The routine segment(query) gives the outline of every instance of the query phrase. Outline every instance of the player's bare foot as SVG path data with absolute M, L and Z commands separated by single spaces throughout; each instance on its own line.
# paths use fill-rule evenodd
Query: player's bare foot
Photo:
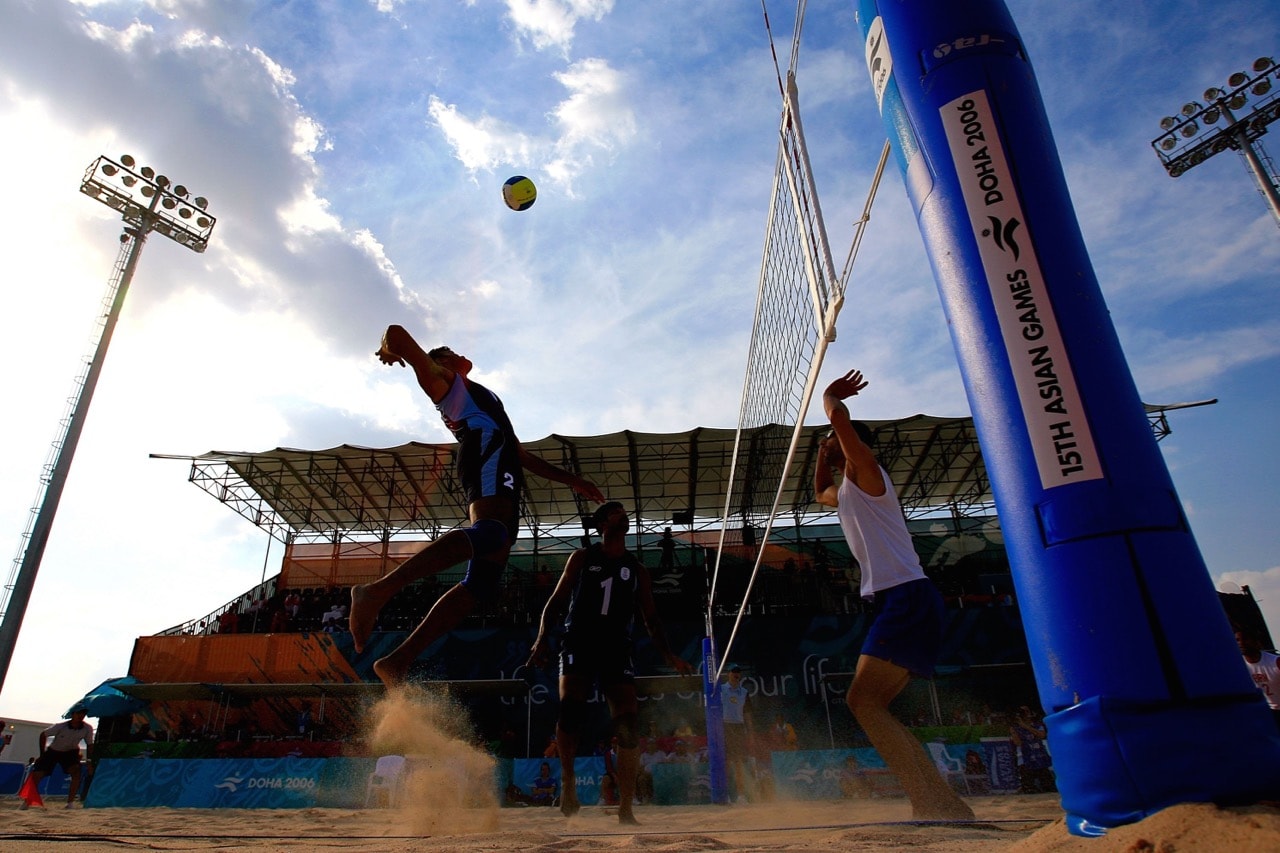
M 399 666 L 388 656 L 374 662 L 372 666 L 375 673 L 386 687 L 396 687 L 404 684 L 409 668 Z
M 630 810 L 624 811 L 620 809 L 618 816 L 619 823 L 625 825 L 639 825 L 639 822 Z
M 376 624 L 378 614 L 385 601 L 374 595 L 368 584 L 352 585 L 351 592 L 351 603 L 349 611 L 349 627 L 356 652 L 362 652 Z
M 561 797 L 560 810 L 565 817 L 571 817 L 577 814 L 580 809 L 580 805 L 575 794 L 567 794 Z

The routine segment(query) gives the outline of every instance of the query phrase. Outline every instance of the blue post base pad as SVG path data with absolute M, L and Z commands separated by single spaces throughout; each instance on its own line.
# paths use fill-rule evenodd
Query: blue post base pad
M 1097 836 L 1110 828 L 1136 822 L 1167 807 L 1188 802 L 1211 802 L 1221 805 L 1247 804 L 1280 798 L 1280 731 L 1260 694 L 1231 702 L 1161 705 L 1095 697 L 1046 717 L 1050 747 L 1069 831 L 1074 835 Z M 1194 738 L 1195 749 L 1183 746 Z

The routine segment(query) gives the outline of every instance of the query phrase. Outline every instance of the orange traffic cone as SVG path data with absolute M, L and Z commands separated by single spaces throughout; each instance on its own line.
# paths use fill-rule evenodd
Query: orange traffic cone
M 24 808 L 35 806 L 43 807 L 44 805 L 41 795 L 40 795 L 34 773 L 29 773 L 18 794 L 18 795 L 24 802 Z

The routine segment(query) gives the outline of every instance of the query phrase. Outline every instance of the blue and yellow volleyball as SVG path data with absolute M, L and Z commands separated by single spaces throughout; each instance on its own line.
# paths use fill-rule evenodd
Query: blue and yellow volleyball
M 502 192 L 504 201 L 509 208 L 515 211 L 524 211 L 533 205 L 537 196 L 537 190 L 532 180 L 525 176 L 519 175 L 509 178 L 503 185 Z

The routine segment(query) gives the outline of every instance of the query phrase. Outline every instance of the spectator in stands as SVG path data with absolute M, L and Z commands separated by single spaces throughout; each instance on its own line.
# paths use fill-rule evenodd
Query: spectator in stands
M 327 632 L 338 632 L 342 630 L 346 621 L 346 608 L 335 601 L 322 616 L 322 629 Z
M 1050 755 L 1046 743 L 1047 731 L 1043 722 L 1027 705 L 1020 707 L 1011 726 L 1010 737 L 1016 749 L 1021 792 L 1029 794 L 1051 792 L 1056 790 Z
M 973 793 L 982 795 L 990 793 L 990 781 L 987 766 L 976 749 L 968 748 L 965 754 L 965 768 L 966 784 Z
M 688 741 L 682 738 L 677 738 L 674 744 L 672 752 L 665 755 L 662 763 L 685 764 L 696 763 L 696 756 L 689 751 Z
M 1247 668 L 1252 679 L 1264 696 L 1279 727 L 1280 725 L 1280 658 L 1274 651 L 1264 651 L 1257 632 L 1246 628 L 1235 627 L 1235 637 Z
M 660 559 L 659 568 L 664 571 L 673 570 L 676 565 L 676 544 L 671 527 L 666 527 L 659 541 L 660 553 Z
M 727 678 L 720 686 L 724 735 L 724 749 L 727 768 L 734 787 L 734 793 L 739 801 L 745 802 L 751 789 L 748 767 L 752 739 L 754 735 L 752 716 L 747 688 L 742 683 L 742 670 L 737 664 L 729 668 Z
M 599 801 L 600 805 L 610 806 L 619 805 L 619 788 L 615 776 L 611 773 L 607 771 L 602 774 L 600 781 L 600 786 Z
M 413 661 L 437 639 L 453 628 L 479 604 L 498 598 L 501 576 L 518 529 L 520 494 L 525 471 L 568 486 L 589 500 L 604 503 L 605 497 L 593 483 L 530 454 L 521 445 L 497 396 L 469 378 L 473 363 L 444 346 L 425 352 L 401 325 L 387 327 L 376 355 L 385 365 L 410 365 L 420 385 L 460 443 L 457 453 L 458 474 L 468 501 L 471 526 L 444 534 L 374 583 L 355 586 L 351 589 L 350 627 L 356 652 L 362 652 L 376 624 L 378 613 L 394 594 L 415 581 L 469 560 L 464 579 L 439 598 L 419 625 L 400 646 L 373 664 L 374 671 L 386 685 L 403 683 Z
M 846 757 L 839 776 L 839 784 L 842 796 L 846 798 L 870 798 L 873 794 L 872 786 L 866 778 L 864 772 L 860 767 L 855 756 L 851 754 Z
M 546 806 L 556 805 L 558 784 L 552 775 L 549 761 L 541 762 L 539 775 L 531 783 L 531 791 L 530 802 L 535 805 Z
M 305 737 L 313 731 L 313 723 L 310 706 L 305 704 L 299 710 L 296 721 L 296 728 L 298 736 Z
M 640 803 L 652 802 L 654 794 L 654 786 L 653 769 L 656 764 L 661 762 L 666 756 L 659 748 L 656 738 L 647 736 L 644 740 L 644 745 L 639 757 L 639 767 L 637 773 L 635 795 L 636 801 Z
M 786 720 L 785 715 L 779 711 L 775 716 L 774 724 L 770 732 L 771 751 L 794 751 L 798 749 L 798 737 L 794 726 Z
M 32 767 L 33 785 L 38 788 L 40 781 L 58 765 L 69 776 L 70 784 L 65 808 L 72 808 L 80 788 L 81 774 L 81 758 L 80 745 L 83 741 L 86 750 L 92 748 L 94 741 L 94 727 L 85 721 L 86 711 L 84 707 L 72 708 L 70 719 L 53 725 L 39 734 L 39 756 Z M 25 798 L 18 808 L 25 809 L 30 806 Z
M 557 733 L 564 786 L 560 810 L 568 817 L 579 811 L 573 765 L 578 743 L 587 718 L 592 688 L 598 686 L 608 702 L 614 736 L 619 744 L 616 773 L 619 802 L 618 820 L 623 824 L 636 824 L 632 806 L 639 759 L 638 700 L 634 680 L 632 629 L 638 615 L 646 628 L 654 646 L 666 662 L 682 674 L 692 674 L 693 668 L 671 651 L 656 612 L 648 569 L 625 545 L 630 519 L 622 504 L 608 501 L 596 510 L 591 519 L 602 540 L 572 553 L 544 610 L 528 663 L 542 667 L 548 659 L 551 628 L 563 619 L 564 633 L 560 648 L 559 710 Z
M 890 710 L 890 703 L 907 686 L 912 674 L 931 676 L 940 647 L 945 612 L 941 596 L 922 571 L 893 486 L 872 450 L 873 436 L 867 425 L 852 421 L 845 400 L 856 395 L 868 385 L 859 371 L 853 370 L 831 383 L 823 394 L 823 406 L 834 430 L 820 442 L 813 484 L 816 501 L 836 509 L 847 543 L 862 569 L 861 596 L 874 598 L 874 612 L 845 701 L 885 762 L 904 787 L 912 804 L 913 820 L 973 819 L 972 809 L 952 790 L 920 743 Z

